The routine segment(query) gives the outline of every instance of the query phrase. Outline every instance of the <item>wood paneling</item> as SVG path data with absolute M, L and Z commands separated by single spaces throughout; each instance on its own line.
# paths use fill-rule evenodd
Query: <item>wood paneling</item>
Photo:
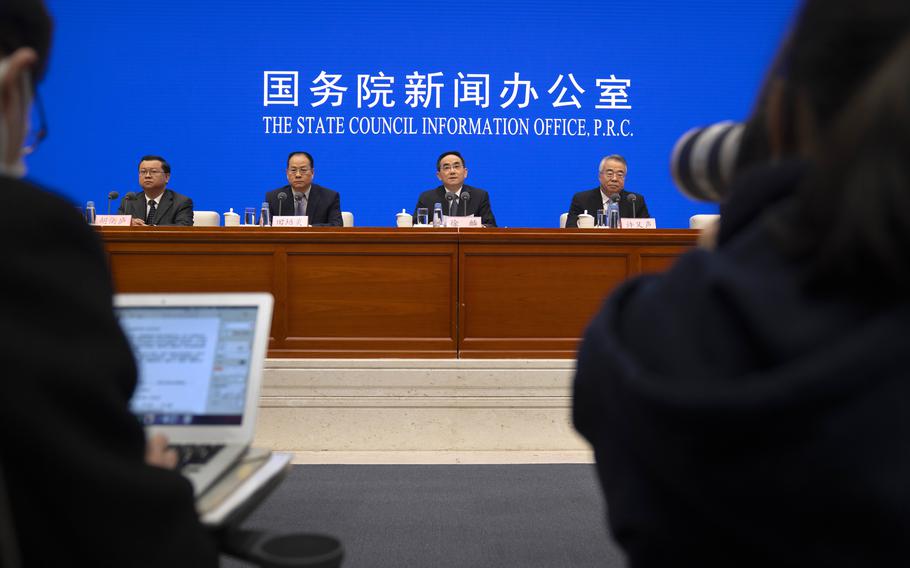
M 609 291 L 631 275 L 667 269 L 676 257 L 694 245 L 695 232 L 686 230 L 628 231 L 537 229 L 467 229 L 319 228 L 302 229 L 201 227 L 195 228 L 159 227 L 151 228 L 106 228 L 101 231 L 107 248 L 116 289 L 121 292 L 270 291 L 276 298 L 269 355 L 275 357 L 573 357 L 582 331 Z

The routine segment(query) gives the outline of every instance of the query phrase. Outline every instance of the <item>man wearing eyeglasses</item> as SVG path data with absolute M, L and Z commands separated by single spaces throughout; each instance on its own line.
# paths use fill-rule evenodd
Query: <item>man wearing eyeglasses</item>
M 294 151 L 288 155 L 286 174 L 288 185 L 266 193 L 265 200 L 269 205 L 271 216 L 308 216 L 307 224 L 311 226 L 343 226 L 339 193 L 316 184 L 312 183 L 315 175 L 314 162 L 312 155 L 304 151 Z
M 132 226 L 149 226 L 166 225 L 193 226 L 193 203 L 190 198 L 166 188 L 170 178 L 171 168 L 167 161 L 160 156 L 147 155 L 142 157 L 139 164 L 139 183 L 142 188 L 142 193 L 129 193 L 122 199 L 117 214 L 132 216 Z
M 420 195 L 414 212 L 415 216 L 418 208 L 427 208 L 431 219 L 436 202 L 441 203 L 444 216 L 464 216 L 473 215 L 480 218 L 483 225 L 487 227 L 496 227 L 496 222 L 490 204 L 488 191 L 463 184 L 468 172 L 464 158 L 458 151 L 446 151 L 437 158 L 436 176 L 443 184 Z M 467 199 L 465 194 L 470 194 Z
M 625 190 L 624 184 L 627 172 L 627 162 L 622 156 L 615 154 L 604 157 L 601 161 L 599 168 L 599 187 L 589 190 L 576 193 L 572 199 L 566 222 L 566 227 L 577 227 L 577 217 L 585 211 L 590 215 L 594 216 L 598 210 L 606 210 L 612 196 L 619 195 L 620 218 L 646 218 L 650 217 L 643 195 Z

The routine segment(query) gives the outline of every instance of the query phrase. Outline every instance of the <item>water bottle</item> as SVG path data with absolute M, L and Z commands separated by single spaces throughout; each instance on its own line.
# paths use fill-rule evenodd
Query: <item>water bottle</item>
M 442 216 L 443 218 L 442 209 L 442 205 L 439 201 L 434 205 L 433 222 L 433 227 L 441 227 L 443 223 Z
M 91 225 L 95 224 L 96 218 L 96 210 L 95 205 L 93 201 L 87 201 L 85 211 L 85 219 L 87 223 Z
M 608 205 L 606 214 L 607 218 L 607 228 L 620 228 L 620 215 L 619 204 L 615 201 L 611 201 Z
M 270 226 L 271 223 L 270 218 L 270 211 L 268 202 L 262 202 L 261 207 L 259 221 L 259 226 Z

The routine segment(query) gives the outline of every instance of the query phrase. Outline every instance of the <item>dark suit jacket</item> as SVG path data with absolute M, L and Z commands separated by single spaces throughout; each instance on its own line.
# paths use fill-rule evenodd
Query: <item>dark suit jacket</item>
M 604 208 L 601 190 L 597 187 L 593 189 L 576 193 L 573 197 L 567 216 L 566 227 L 577 227 L 577 217 L 586 210 L 591 215 L 596 217 L 596 211 Z M 650 217 L 643 195 L 624 190 L 620 191 L 620 216 L 624 218 L 646 218 Z M 629 199 L 629 195 L 635 195 L 636 199 L 634 205 Z
M 339 193 L 316 184 L 312 184 L 309 193 L 306 212 L 310 226 L 343 226 Z M 270 216 L 279 216 L 279 204 L 278 193 L 286 192 L 287 197 L 281 205 L 281 214 L 285 216 L 294 215 L 294 202 L 293 191 L 290 185 L 285 186 L 266 193 L 265 200 L 269 204 Z
M 32 185 L 0 176 L 0 193 L 27 211 L 41 211 L 44 222 L 37 224 L 26 216 L 12 216 L 0 226 L 5 275 L 0 281 L 0 369 L 0 456 L 23 566 L 206 566 L 218 565 L 216 545 L 197 519 L 191 484 L 177 472 L 145 465 L 143 428 L 127 408 L 138 378 L 131 351 L 112 310 L 112 285 L 101 243 L 71 204 Z
M 156 211 L 154 225 L 168 225 L 193 226 L 193 203 L 191 199 L 170 189 L 165 189 Z M 121 200 L 118 210 L 118 214 L 127 215 L 145 220 L 147 216 L 147 199 L 144 192 L 136 192 L 136 199 L 130 200 L 125 197 Z
M 465 184 L 462 188 L 462 193 L 467 192 L 472 196 L 466 202 L 462 200 L 453 206 L 453 216 L 462 216 L 473 215 L 480 217 L 484 226 L 496 227 L 496 221 L 490 206 L 488 192 Z M 442 203 L 443 215 L 448 215 L 449 205 L 445 198 L 445 187 L 441 185 L 436 188 L 421 193 L 414 211 L 415 223 L 416 219 L 417 208 L 427 208 L 431 223 L 435 203 Z

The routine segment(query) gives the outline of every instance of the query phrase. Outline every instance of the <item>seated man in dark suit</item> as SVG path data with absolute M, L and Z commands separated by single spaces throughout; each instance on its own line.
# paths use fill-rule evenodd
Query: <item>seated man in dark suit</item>
M 265 200 L 269 205 L 271 217 L 282 215 L 284 216 L 307 215 L 309 226 L 343 226 L 339 193 L 316 184 L 312 183 L 315 173 L 313 157 L 308 152 L 296 151 L 288 155 L 286 175 L 290 184 L 266 193 Z M 281 194 L 286 196 L 280 199 Z
M 566 222 L 566 227 L 577 227 L 577 217 L 585 211 L 590 215 L 595 216 L 596 212 L 601 209 L 606 210 L 610 199 L 614 195 L 619 195 L 620 217 L 625 218 L 646 218 L 650 217 L 643 195 L 625 190 L 624 183 L 627 172 L 627 162 L 621 155 L 611 155 L 603 158 L 600 163 L 599 172 L 600 187 L 576 193 L 572 199 Z
M 442 185 L 424 192 L 420 195 L 414 211 L 415 219 L 418 208 L 427 208 L 431 221 L 435 203 L 441 203 L 444 215 L 450 215 L 450 203 L 446 198 L 448 193 L 455 197 L 451 202 L 451 216 L 464 216 L 473 215 L 480 218 L 483 225 L 487 227 L 496 227 L 496 222 L 490 206 L 488 194 L 485 190 L 462 184 L 468 173 L 464 159 L 458 151 L 449 151 L 441 154 L 437 160 L 437 169 L 436 174 Z
M 117 214 L 133 216 L 132 226 L 155 225 L 193 226 L 193 203 L 190 198 L 166 188 L 170 175 L 171 169 L 167 161 L 159 156 L 148 155 L 142 157 L 139 164 L 139 183 L 143 190 L 140 194 L 129 193 L 122 199 Z

